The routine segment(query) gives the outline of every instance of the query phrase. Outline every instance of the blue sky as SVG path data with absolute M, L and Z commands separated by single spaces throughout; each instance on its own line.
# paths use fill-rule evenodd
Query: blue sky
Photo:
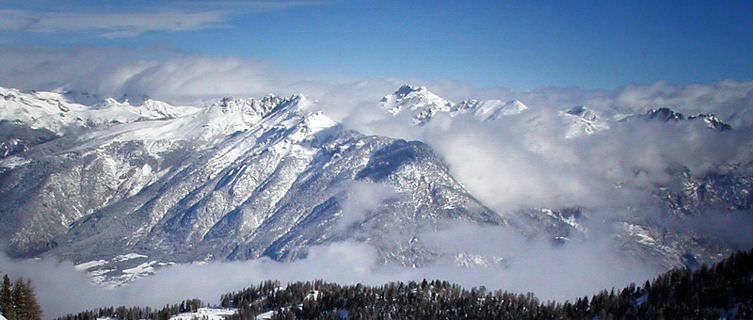
M 749 1 L 461 1 L 365 1 L 169 2 L 144 1 L 100 3 L 96 1 L 69 2 L 62 5 L 44 1 L 17 2 L 0 0 L 0 45 L 18 47 L 38 45 L 67 48 L 81 46 L 106 47 L 168 48 L 207 56 L 232 56 L 257 59 L 283 70 L 332 79 L 354 79 L 372 77 L 437 80 L 451 79 L 477 86 L 500 86 L 521 89 L 549 86 L 576 86 L 586 88 L 613 88 L 632 83 L 649 83 L 662 80 L 681 85 L 730 79 L 753 80 L 753 2 Z

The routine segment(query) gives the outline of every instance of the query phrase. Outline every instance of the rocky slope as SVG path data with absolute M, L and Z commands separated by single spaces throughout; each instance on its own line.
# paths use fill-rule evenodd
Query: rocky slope
M 74 261 L 102 281 L 119 281 L 168 263 L 225 259 L 246 259 L 266 256 L 283 261 L 304 256 L 307 247 L 343 240 L 365 241 L 377 247 L 383 260 L 415 266 L 431 259 L 433 253 L 415 244 L 415 236 L 450 221 L 503 225 L 504 220 L 473 198 L 450 174 L 446 165 L 426 144 L 376 136 L 367 136 L 341 127 L 321 113 L 306 111 L 310 103 L 303 96 L 283 97 L 268 96 L 261 99 L 224 99 L 181 117 L 138 118 L 120 123 L 96 123 L 79 132 L 71 132 L 0 160 L 0 212 L 5 223 L 0 226 L 8 253 L 18 256 L 54 255 Z M 46 120 L 51 129 L 59 128 L 57 121 L 39 117 L 36 126 Z M 118 259 L 126 253 L 136 254 L 136 259 Z
M 380 261 L 418 267 L 435 260 L 441 254 L 421 242 L 421 235 L 458 222 L 485 225 L 508 225 L 526 235 L 546 235 L 556 246 L 565 244 L 574 237 L 589 238 L 588 219 L 599 219 L 587 205 L 561 208 L 533 208 L 511 212 L 494 212 L 475 199 L 453 176 L 450 167 L 425 143 L 378 136 L 369 136 L 343 127 L 315 109 L 314 103 L 301 96 L 284 97 L 270 96 L 257 99 L 224 98 L 200 107 L 178 107 L 147 99 L 133 106 L 130 102 L 53 92 L 24 92 L 0 88 L 0 219 L 0 243 L 8 254 L 19 257 L 53 256 L 70 260 L 100 283 L 116 285 L 147 275 L 160 267 L 174 263 L 267 257 L 283 261 L 304 257 L 309 247 L 347 240 L 369 243 L 377 248 Z M 685 230 L 681 224 L 663 222 L 718 211 L 749 214 L 753 203 L 751 163 L 740 163 L 699 175 L 681 164 L 667 169 L 669 180 L 653 189 L 654 201 L 641 208 L 616 208 L 632 214 L 610 222 L 624 252 L 669 266 L 716 261 L 736 247 L 717 235 Z M 518 120 L 531 130 L 540 130 L 542 113 L 518 101 L 468 99 L 456 104 L 434 94 L 425 88 L 405 85 L 378 102 L 390 115 L 408 114 L 420 128 L 440 114 L 486 122 Z M 579 106 L 548 114 L 564 142 L 593 137 L 635 123 L 702 123 L 715 132 L 735 132 L 733 128 L 712 115 L 685 116 L 668 109 L 653 109 L 643 114 L 616 114 Z M 454 259 L 461 265 L 481 261 L 487 265 L 499 257 L 471 257 L 460 252 Z M 647 219 L 641 213 L 659 209 L 666 218 Z M 89 106 L 74 101 L 89 101 Z

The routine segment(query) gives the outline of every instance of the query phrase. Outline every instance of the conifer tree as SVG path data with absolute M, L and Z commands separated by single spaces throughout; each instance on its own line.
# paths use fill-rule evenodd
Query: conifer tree
M 22 284 L 21 289 L 20 287 L 22 300 L 19 304 L 20 308 L 20 312 L 21 318 L 31 320 L 41 320 L 41 308 L 38 303 L 34 292 L 31 280 L 22 281 L 24 279 L 20 279 Z
M 15 320 L 15 308 L 13 302 L 12 291 L 12 287 L 10 279 L 7 274 L 3 276 L 3 280 L 2 287 L 0 287 L 0 310 L 6 319 L 11 320 Z

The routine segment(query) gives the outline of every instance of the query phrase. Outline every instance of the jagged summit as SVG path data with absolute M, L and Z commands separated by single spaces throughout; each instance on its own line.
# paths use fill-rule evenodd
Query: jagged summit
M 304 256 L 308 247 L 346 240 L 364 241 L 378 248 L 381 260 L 417 266 L 433 258 L 433 254 L 413 241 L 426 228 L 431 229 L 449 220 L 481 224 L 503 224 L 503 219 L 477 201 L 455 179 L 442 159 L 426 144 L 378 136 L 368 136 L 343 128 L 322 113 L 309 111 L 310 101 L 303 96 L 280 97 L 272 95 L 256 99 L 224 97 L 180 117 L 147 119 L 110 125 L 93 125 L 60 137 L 26 131 L 29 148 L 6 148 L 6 157 L 0 159 L 0 241 L 14 256 L 36 256 L 44 254 L 72 260 L 100 282 L 120 283 L 174 262 L 253 258 L 265 256 L 284 261 Z M 363 214 L 363 218 L 350 218 L 343 224 L 348 199 L 370 195 L 349 193 L 353 185 L 387 188 L 395 193 Z M 12 102 L 17 109 L 56 108 L 58 99 L 12 92 Z M 101 110 L 74 103 L 70 105 L 83 113 L 130 107 L 113 99 Z M 394 100 L 434 98 L 423 89 L 396 94 Z M 47 119 L 67 118 L 71 112 L 49 113 Z M 25 126 L 34 119 L 21 118 L 19 131 Z M 118 258 L 127 253 L 135 259 Z
M 666 122 L 671 121 L 676 121 L 685 119 L 684 115 L 678 112 L 677 112 L 665 107 L 660 108 L 648 110 L 645 115 L 645 118 L 651 120 L 658 120 Z
M 691 120 L 698 119 L 702 119 L 706 124 L 709 128 L 716 129 L 722 131 L 731 130 L 732 126 L 724 122 L 714 115 L 712 114 L 700 113 L 693 116 L 689 116 L 688 119 Z
M 226 135 L 250 130 L 260 125 L 268 126 L 273 125 L 279 126 L 284 124 L 289 127 L 298 122 L 289 119 L 302 119 L 308 116 L 307 108 L 311 103 L 304 95 L 295 95 L 288 97 L 284 97 L 273 95 L 268 95 L 261 98 L 243 98 L 225 97 L 207 105 L 198 112 L 190 117 L 191 121 L 184 126 L 199 127 L 201 132 L 199 137 L 205 140 Z
M 427 91 L 426 87 L 420 86 L 415 86 L 407 84 L 404 84 L 394 92 L 394 95 L 398 98 L 402 98 L 413 92 L 420 91 Z
M 414 120 L 415 124 L 422 125 L 429 121 L 437 112 L 450 112 L 453 103 L 431 92 L 426 88 L 422 86 L 403 85 L 393 93 L 383 97 L 380 101 L 381 106 L 391 114 L 396 115 L 402 112 L 408 112 Z
M 76 102 L 65 93 L 57 92 L 36 91 L 24 92 L 16 89 L 0 88 L 0 119 L 17 122 L 28 126 L 33 129 L 43 129 L 51 131 L 62 136 L 66 130 L 73 128 L 89 128 L 104 125 L 135 122 L 146 120 L 161 120 L 181 117 L 198 111 L 200 108 L 193 107 L 173 106 L 163 102 L 149 99 L 144 100 L 140 105 L 134 105 L 126 100 L 122 102 L 112 98 L 101 100 L 92 105 L 86 105 Z M 98 98 L 90 97 L 92 101 Z
M 518 100 L 513 100 L 506 102 L 499 100 L 489 100 L 467 99 L 456 104 L 433 93 L 423 86 L 403 85 L 393 93 L 382 98 L 379 102 L 385 110 L 394 115 L 404 112 L 409 112 L 414 121 L 418 125 L 423 125 L 432 119 L 433 116 L 439 113 L 446 113 L 452 117 L 462 114 L 470 114 L 482 120 L 495 120 L 505 116 L 520 114 L 529 108 Z
M 472 99 L 470 100 L 466 100 L 458 104 L 454 109 L 457 109 L 459 113 L 466 112 L 472 114 L 481 120 L 490 121 L 501 119 L 501 117 L 519 114 L 527 110 L 529 108 L 520 101 L 516 99 L 505 102 L 496 99 L 488 100 L 482 100 Z
M 283 109 L 304 109 L 311 103 L 304 95 L 293 95 L 289 97 L 283 97 L 272 94 L 259 98 L 246 98 L 224 97 L 206 106 L 205 108 L 218 110 L 222 113 L 234 113 L 251 115 L 255 117 L 262 118 L 274 111 L 279 111 Z
M 610 124 L 602 118 L 602 116 L 597 111 L 585 106 L 576 106 L 568 110 L 560 113 L 560 117 L 566 124 L 565 138 L 567 139 L 576 138 L 581 136 L 590 135 L 610 128 Z
M 584 106 L 575 106 L 567 111 L 566 113 L 582 118 L 585 120 L 591 121 L 595 121 L 599 119 L 598 115 L 595 111 L 588 108 Z
M 702 120 L 706 125 L 708 127 L 715 130 L 724 131 L 732 129 L 731 125 L 724 122 L 713 114 L 707 113 L 700 113 L 687 116 L 681 113 L 665 107 L 654 109 L 650 109 L 643 115 L 639 115 L 638 117 L 647 120 L 653 120 L 665 122 L 670 122 L 688 120 L 692 121 L 697 120 Z

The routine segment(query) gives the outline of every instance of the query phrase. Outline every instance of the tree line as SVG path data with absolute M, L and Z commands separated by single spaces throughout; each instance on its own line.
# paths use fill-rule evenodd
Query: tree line
M 290 283 L 283 287 L 278 281 L 265 281 L 243 290 L 222 295 L 220 301 L 222 307 L 238 309 L 238 313 L 227 319 L 253 319 L 262 312 L 275 311 L 272 319 L 526 319 L 753 319 L 753 250 L 738 252 L 711 267 L 705 265 L 695 270 L 685 268 L 671 270 L 640 286 L 633 284 L 621 289 L 604 290 L 596 294 L 565 302 L 540 301 L 532 293 L 522 294 L 500 291 L 488 291 L 483 287 L 467 289 L 447 281 L 393 282 L 378 286 L 346 285 L 316 281 Z M 137 313 L 149 308 L 105 308 L 60 318 L 66 320 L 91 319 L 107 316 L 125 320 L 148 319 L 166 319 L 186 308 L 173 306 L 160 313 Z M 133 310 L 133 315 L 126 314 L 124 310 Z M 204 305 L 196 300 L 197 305 Z
M 36 297 L 31 281 L 20 277 L 12 282 L 9 276 L 6 274 L 2 276 L 2 285 L 0 288 L 0 312 L 7 320 L 40 320 L 42 313 L 41 308 L 38 303 Z
M 109 318 L 135 320 L 147 319 L 156 320 L 168 320 L 173 316 L 182 313 L 191 312 L 195 312 L 200 308 L 206 306 L 200 299 L 190 299 L 171 305 L 167 305 L 160 309 L 153 309 L 149 307 L 140 307 L 136 306 L 132 307 L 121 306 L 117 307 L 107 307 L 94 310 L 89 310 L 76 314 L 57 318 L 63 320 L 95 320 L 101 318 Z

